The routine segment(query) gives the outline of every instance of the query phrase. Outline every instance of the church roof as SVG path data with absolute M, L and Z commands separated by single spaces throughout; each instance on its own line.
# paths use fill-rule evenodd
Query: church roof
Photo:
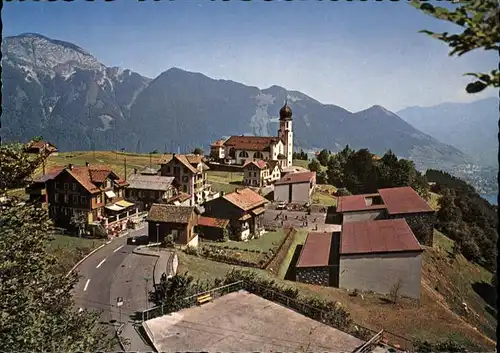
M 270 146 L 277 143 L 281 140 L 277 137 L 272 137 L 250 136 L 231 136 L 224 144 L 225 146 L 234 148 L 238 150 L 259 151 L 265 151 L 270 152 Z
M 292 120 L 292 111 L 290 107 L 288 105 L 286 101 L 284 105 L 280 110 L 279 112 L 280 118 L 280 120 Z

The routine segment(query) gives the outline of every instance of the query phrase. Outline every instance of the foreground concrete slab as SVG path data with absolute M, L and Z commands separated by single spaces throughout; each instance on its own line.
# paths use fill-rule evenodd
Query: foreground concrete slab
M 277 304 L 242 290 L 228 294 L 204 305 L 187 309 L 158 318 L 147 321 L 143 323 L 145 330 L 157 351 L 161 352 L 186 351 L 207 351 L 211 352 L 250 351 L 268 352 L 283 351 L 304 351 L 350 352 L 364 342 L 350 335 L 318 322 Z

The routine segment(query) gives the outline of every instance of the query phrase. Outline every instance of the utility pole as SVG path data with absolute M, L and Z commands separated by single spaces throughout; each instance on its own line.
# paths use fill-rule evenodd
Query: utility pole
M 156 223 L 157 235 L 157 245 L 158 243 L 157 247 L 157 251 L 159 251 L 159 223 Z
M 150 152 L 149 154 L 150 170 L 152 167 L 152 152 Z
M 127 179 L 127 166 L 126 157 L 124 157 L 124 171 L 125 177 L 124 175 L 125 182 Z

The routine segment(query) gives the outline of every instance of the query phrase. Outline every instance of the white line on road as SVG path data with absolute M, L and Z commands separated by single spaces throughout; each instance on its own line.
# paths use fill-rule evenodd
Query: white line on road
M 113 251 L 114 252 L 116 252 L 121 249 L 124 245 L 122 245 L 120 246 Z
M 79 313 L 83 311 L 83 308 L 79 308 Z
M 90 279 L 88 279 L 84 287 L 83 291 L 86 291 L 90 281 Z
M 99 268 L 106 260 L 106 258 L 102 260 L 96 267 L 97 268 Z

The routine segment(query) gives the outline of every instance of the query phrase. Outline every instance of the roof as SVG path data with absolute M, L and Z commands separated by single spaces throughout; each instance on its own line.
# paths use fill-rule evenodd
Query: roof
M 355 211 L 374 210 L 385 209 L 386 205 L 383 204 L 367 205 L 365 198 L 375 197 L 380 196 L 377 192 L 372 194 L 366 194 L 346 196 L 342 196 L 338 197 L 337 206 L 337 212 L 350 212 Z
M 273 170 L 278 166 L 279 168 L 279 162 L 275 160 L 268 160 L 267 163 L 270 169 Z
M 198 224 L 199 226 L 203 226 L 217 228 L 224 228 L 228 225 L 229 221 L 230 220 L 216 218 L 200 216 L 198 220 Z
M 211 144 L 211 147 L 223 147 L 224 145 L 224 140 L 222 139 L 218 139 L 220 140 L 217 140 Z
M 277 137 L 272 137 L 250 136 L 232 136 L 227 140 L 225 141 L 224 145 L 232 147 L 239 150 L 264 151 L 270 151 L 270 147 L 271 145 L 279 142 L 281 140 Z
M 249 188 L 245 188 L 243 189 L 239 189 L 234 192 L 228 194 L 223 196 L 222 197 L 237 207 L 245 211 L 249 210 L 267 203 L 268 201 L 263 197 Z
M 128 178 L 128 188 L 134 189 L 147 190 L 151 190 L 166 191 L 171 188 L 173 183 L 175 179 L 174 177 L 170 177 L 154 175 L 150 175 L 136 174 L 132 173 Z
M 405 214 L 410 213 L 431 212 L 435 212 L 418 193 L 410 187 L 398 187 L 396 188 L 378 189 L 379 193 L 383 200 L 389 214 Z
M 340 254 L 357 254 L 380 253 L 415 251 L 423 251 L 418 241 L 403 217 L 398 219 L 367 221 L 347 223 L 343 225 L 341 236 L 341 243 Z
M 244 164 L 243 168 L 245 168 L 250 165 L 253 165 L 259 168 L 260 169 L 264 169 L 268 167 L 267 163 L 265 161 L 261 160 L 254 160 L 256 161 L 251 160 L 253 161 L 249 161 Z
M 298 173 L 292 173 L 288 174 L 276 182 L 275 185 L 293 184 L 296 183 L 304 183 L 312 181 L 316 174 L 315 172 L 300 172 Z
M 52 169 L 37 179 L 33 180 L 33 183 L 45 183 L 50 180 L 54 179 L 64 168 L 65 167 L 61 167 L 53 169 Z
M 147 175 L 157 175 L 158 173 L 158 169 L 152 168 L 145 166 L 147 167 L 145 167 L 139 171 L 140 174 Z
M 193 173 L 198 173 L 197 165 L 201 163 L 203 170 L 208 170 L 209 168 L 203 161 L 204 157 L 202 155 L 190 154 L 164 154 L 160 159 L 158 164 L 162 165 L 170 163 L 174 159 L 175 159 L 182 164 L 187 168 Z
M 150 222 L 173 223 L 187 224 L 190 218 L 195 210 L 195 206 L 178 206 L 162 204 L 153 204 L 151 207 L 147 217 L 146 216 L 146 221 Z
M 88 191 L 91 193 L 95 193 L 101 191 L 100 187 L 95 184 L 100 184 L 104 182 L 106 178 L 108 178 L 110 174 L 114 177 L 119 185 L 129 185 L 126 181 L 122 179 L 107 166 L 99 165 L 90 165 L 88 166 L 72 166 L 70 170 L 70 168 L 63 168 L 54 178 L 64 171 L 68 172 L 70 175 Z
M 309 232 L 301 251 L 296 267 L 319 267 L 328 266 L 329 264 L 331 250 L 332 238 L 332 233 Z
M 50 149 L 56 149 L 54 145 L 48 142 L 44 141 L 30 141 L 27 147 L 30 148 L 42 149 L 47 147 Z
M 167 202 L 171 203 L 176 201 L 183 202 L 191 198 L 191 195 L 188 194 L 183 192 L 179 192 L 178 194 L 174 196 L 167 200 Z

